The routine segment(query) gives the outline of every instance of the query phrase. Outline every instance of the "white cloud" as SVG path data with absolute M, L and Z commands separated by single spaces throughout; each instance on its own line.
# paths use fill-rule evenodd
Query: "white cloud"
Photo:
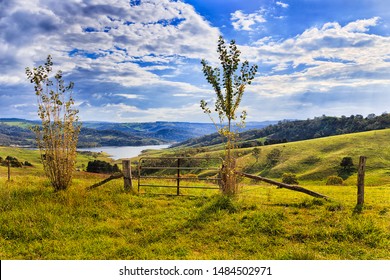
M 379 23 L 377 22 L 381 19 L 379 17 L 375 17 L 370 19 L 359 20 L 350 23 L 345 26 L 344 29 L 345 30 L 349 32 L 366 32 L 370 26 L 375 26 Z
M 38 61 L 42 61 L 47 54 L 52 54 L 57 64 L 67 63 L 69 68 L 63 70 L 72 70 L 77 68 L 98 70 L 102 68 L 111 68 L 114 63 L 124 63 L 126 67 L 122 65 L 113 69 L 135 68 L 129 62 L 149 61 L 158 65 L 150 65 L 142 71 L 142 76 L 148 71 L 167 69 L 173 65 L 160 65 L 162 63 L 174 63 L 182 57 L 200 59 L 215 52 L 215 46 L 219 33 L 218 29 L 212 26 L 189 5 L 180 1 L 142 1 L 138 6 L 130 6 L 128 0 L 107 0 L 103 1 L 71 0 L 62 2 L 51 0 L 43 0 L 25 1 L 19 0 L 10 3 L 6 16 L 0 18 L 0 60 L 16 70 L 20 74 L 16 74 L 3 67 L 0 71 L 1 75 L 16 75 L 1 80 L 14 83 L 20 82 L 24 74 L 24 67 L 35 65 Z M 118 83 L 122 81 L 113 70 L 112 77 L 105 77 Z M 72 51 L 73 57 L 67 57 Z M 85 56 L 92 57 L 87 60 Z M 97 55 L 99 59 L 92 58 Z
M 264 11 L 258 11 L 254 13 L 246 14 L 242 11 L 238 10 L 231 14 L 231 18 L 232 24 L 235 30 L 242 30 L 249 31 L 253 30 L 252 26 L 257 24 L 266 22 L 266 20 L 263 15 L 262 12 Z
M 120 103 L 118 104 L 108 104 L 102 107 L 83 108 L 80 112 L 82 120 L 100 120 L 102 121 L 110 119 L 110 120 L 114 119 L 119 122 L 152 122 L 157 120 L 170 121 L 191 121 L 195 122 L 204 121 L 209 121 L 207 116 L 201 111 L 198 103 L 190 103 L 175 107 L 164 107 L 143 109 L 135 106 Z M 98 115 L 96 115 L 96 111 L 100 111 Z
M 113 94 L 116 96 L 125 97 L 123 98 L 130 99 L 144 99 L 144 97 L 140 95 L 134 94 Z
M 289 4 L 281 2 L 282 1 L 277 1 L 276 3 L 277 5 L 282 7 L 283 8 L 288 8 L 289 6 Z
M 130 6 L 128 0 L 69 0 L 65 1 L 49 0 L 12 0 L 6 2 L 6 10 L 0 9 L 0 60 L 2 65 L 0 72 L 0 97 L 12 93 L 12 100 L 2 99 L 2 106 L 11 105 L 13 99 L 25 103 L 34 103 L 33 86 L 28 84 L 24 70 L 26 66 L 32 67 L 43 64 L 48 54 L 52 54 L 56 69 L 61 69 L 66 74 L 65 79 L 75 82 L 75 96 L 79 106 L 83 106 L 83 115 L 91 119 L 97 117 L 96 109 L 101 113 L 99 106 L 110 102 L 114 105 L 121 102 L 141 115 L 140 110 L 145 110 L 144 117 L 148 114 L 157 116 L 158 107 L 181 108 L 182 104 L 174 98 L 169 98 L 176 94 L 184 94 L 192 102 L 211 92 L 184 80 L 176 81 L 177 76 L 184 75 L 183 71 L 191 71 L 180 66 L 186 61 L 206 58 L 210 61 L 217 61 L 215 49 L 220 32 L 194 10 L 192 6 L 181 1 L 156 0 L 140 1 L 139 5 Z M 29 113 L 14 107 L 14 115 L 22 116 Z M 165 76 L 156 75 L 154 71 L 167 71 Z M 182 115 L 176 109 L 172 109 L 175 113 L 171 117 Z M 105 115 L 111 119 L 116 119 L 111 116 Z M 171 110 L 165 109 L 166 114 Z
M 193 97 L 194 95 L 193 94 L 185 93 L 176 93 L 178 94 L 173 94 L 174 97 Z
M 313 27 L 295 37 L 281 41 L 261 40 L 252 47 L 240 47 L 245 54 L 249 54 L 247 59 L 252 62 L 256 62 L 261 66 L 272 67 L 272 71 L 266 76 L 257 78 L 250 90 L 262 95 L 281 96 L 298 94 L 304 92 L 326 92 L 338 87 L 348 86 L 352 90 L 367 86 L 377 87 L 381 85 L 390 86 L 390 38 L 366 33 L 368 27 L 378 24 L 378 17 L 366 20 L 358 20 L 343 26 L 337 23 L 326 23 L 320 28 Z

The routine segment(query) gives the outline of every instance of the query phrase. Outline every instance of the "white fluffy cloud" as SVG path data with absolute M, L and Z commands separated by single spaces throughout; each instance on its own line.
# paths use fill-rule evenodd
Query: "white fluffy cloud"
M 118 65 L 117 70 L 128 68 L 137 68 L 132 63 L 141 61 L 144 56 L 149 63 L 161 64 L 163 60 L 172 56 L 199 59 L 206 56 L 210 51 L 215 49 L 215 43 L 219 34 L 218 29 L 213 27 L 189 5 L 179 1 L 140 1 L 136 4 L 130 5 L 128 0 L 71 0 L 67 1 L 37 0 L 32 1 L 12 0 L 7 4 L 7 14 L 0 18 L 0 60 L 6 64 L 6 69 L 2 73 L 2 82 L 15 83 L 20 82 L 23 78 L 23 70 L 25 66 L 34 64 L 45 58 L 41 56 L 51 53 L 58 63 L 68 63 L 69 67 L 96 68 L 93 64 L 97 64 L 102 67 L 106 66 L 111 68 L 112 64 L 129 64 L 124 67 Z M 7 66 L 16 72 L 7 72 Z
M 252 26 L 257 24 L 266 22 L 266 20 L 263 15 L 263 11 L 258 11 L 254 13 L 251 13 L 247 14 L 240 10 L 238 10 L 231 14 L 231 18 L 232 24 L 235 30 L 242 30 L 249 31 L 253 30 Z
M 243 53 L 249 61 L 256 63 L 260 66 L 260 72 L 252 85 L 248 89 L 248 93 L 243 103 L 248 106 L 249 119 L 265 116 L 270 119 L 279 119 L 293 117 L 306 118 L 325 113 L 334 115 L 381 113 L 388 110 L 390 85 L 390 38 L 374 34 L 368 32 L 370 28 L 379 24 L 381 19 L 375 18 L 354 21 L 342 26 L 336 22 L 327 23 L 320 27 L 313 27 L 292 38 L 276 41 L 269 37 L 263 39 L 251 46 L 239 46 Z M 257 104 L 261 104 L 260 110 Z
M 125 0 L 10 0 L 0 2 L 0 59 L 2 67 L 0 69 L 0 97 L 14 95 L 13 100 L 18 99 L 20 104 L 31 104 L 35 98 L 28 85 L 24 71 L 26 66 L 32 67 L 43 63 L 48 54 L 52 54 L 56 69 L 62 69 L 67 78 L 75 82 L 78 103 L 86 110 L 97 110 L 110 102 L 114 104 L 122 102 L 129 108 L 133 106 L 139 110 L 166 105 L 161 102 L 175 106 L 174 101 L 171 97 L 175 94 L 185 94 L 189 96 L 203 95 L 209 91 L 184 81 L 176 81 L 176 75 L 182 74 L 178 70 L 185 61 L 206 58 L 211 61 L 216 60 L 215 47 L 220 32 L 194 10 L 192 6 L 181 1 L 155 0 L 130 1 Z M 18 106 L 14 108 L 16 115 L 24 113 Z M 11 104 L 12 100 L 3 98 L 6 102 L 4 106 Z M 93 94 L 102 98 L 89 100 Z M 157 92 L 162 98 L 154 97 Z
M 69 0 L 65 1 L 49 0 L 0 0 L 0 86 L 1 110 L 12 116 L 36 116 L 35 108 L 28 108 L 36 99 L 24 73 L 25 66 L 41 65 L 48 54 L 52 55 L 56 66 L 64 71 L 66 80 L 72 80 L 76 83 L 75 94 L 83 120 L 99 118 L 125 121 L 130 120 L 138 121 L 163 119 L 168 120 L 201 120 L 203 116 L 198 104 L 201 98 L 211 99 L 214 95 L 212 90 L 203 77 L 199 60 L 204 57 L 213 64 L 218 60 L 215 50 L 219 31 L 190 5 L 184 1 L 154 0 Z M 259 73 L 253 84 L 249 88 L 242 105 L 248 108 L 249 116 L 255 116 L 264 109 L 269 117 L 286 118 L 293 108 L 300 108 L 315 115 L 324 99 L 328 99 L 328 108 L 339 112 L 342 106 L 360 112 L 354 104 L 348 104 L 347 100 L 362 100 L 362 96 L 372 96 L 369 92 L 378 91 L 374 99 L 383 104 L 388 104 L 385 94 L 390 90 L 390 38 L 377 31 L 386 25 L 386 20 L 371 16 L 341 24 L 337 20 L 294 32 L 299 35 L 278 35 L 286 37 L 272 37 L 275 24 L 284 24 L 293 10 L 285 1 L 270 1 L 268 6 L 255 10 L 239 10 L 227 15 L 226 20 L 231 20 L 233 26 L 222 27 L 229 35 L 236 34 L 239 42 L 248 42 L 238 47 L 246 59 L 259 65 Z M 260 28 L 267 36 L 254 43 L 245 40 L 258 38 Z M 345 103 L 336 104 L 331 100 L 341 100 L 335 92 L 342 92 Z M 282 12 L 287 16 L 283 20 L 274 14 Z
M 277 1 L 276 4 L 277 5 L 283 8 L 288 8 L 289 6 L 289 4 L 279 1 Z
M 370 26 L 374 26 L 379 22 L 378 18 L 363 20 L 358 20 L 342 26 L 337 23 L 326 23 L 320 28 L 314 27 L 293 38 L 275 42 L 270 39 L 259 41 L 255 47 L 244 47 L 250 61 L 255 61 L 261 65 L 271 67 L 271 73 L 258 79 L 252 90 L 260 94 L 276 96 L 296 94 L 309 91 L 326 92 L 336 87 L 347 86 L 354 88 L 371 85 L 390 85 L 390 38 L 366 33 Z

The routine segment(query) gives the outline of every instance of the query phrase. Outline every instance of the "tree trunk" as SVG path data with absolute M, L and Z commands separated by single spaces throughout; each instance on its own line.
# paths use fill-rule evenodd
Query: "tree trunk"
M 278 186 L 280 188 L 284 188 L 295 191 L 301 192 L 317 198 L 322 198 L 326 200 L 329 200 L 330 198 L 326 196 L 304 188 L 300 186 L 292 185 L 287 184 L 278 182 L 264 177 L 249 174 L 241 172 L 236 172 L 240 175 L 249 178 L 266 182 L 270 184 Z
M 117 173 L 119 174 L 114 174 L 102 181 L 92 185 L 86 188 L 86 190 L 91 190 L 100 186 L 114 179 L 117 179 L 123 177 L 123 174 L 121 173 Z

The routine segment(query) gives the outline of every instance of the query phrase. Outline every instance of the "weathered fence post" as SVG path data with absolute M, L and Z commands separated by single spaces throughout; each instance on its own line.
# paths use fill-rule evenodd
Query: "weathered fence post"
M 364 202 L 364 182 L 365 172 L 365 168 L 367 157 L 363 156 L 360 156 L 359 163 L 358 171 L 357 188 L 358 188 L 357 193 L 357 205 L 359 206 L 363 206 Z
M 132 180 L 130 160 L 124 160 L 122 161 L 122 165 L 124 180 L 124 187 L 125 191 L 132 191 Z
M 178 158 L 177 165 L 177 194 L 179 197 L 180 193 L 180 158 Z
M 7 160 L 8 174 L 8 181 L 10 181 L 11 174 L 10 169 L 10 160 Z

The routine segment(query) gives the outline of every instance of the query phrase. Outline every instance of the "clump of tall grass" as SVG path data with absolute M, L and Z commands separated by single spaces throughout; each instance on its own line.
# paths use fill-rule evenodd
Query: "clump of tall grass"
M 255 214 L 247 216 L 246 215 L 242 218 L 240 222 L 249 232 L 254 233 L 259 232 L 271 236 L 282 235 L 285 231 L 283 224 L 283 222 L 286 218 L 282 212 L 256 212 Z

